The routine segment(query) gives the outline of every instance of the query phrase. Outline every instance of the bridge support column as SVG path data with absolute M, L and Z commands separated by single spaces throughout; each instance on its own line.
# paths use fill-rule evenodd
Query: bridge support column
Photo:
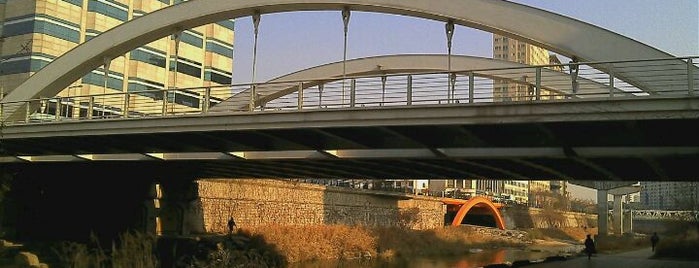
M 624 234 L 623 224 L 624 220 L 623 217 L 623 206 L 622 199 L 623 195 L 613 195 L 612 221 L 612 233 L 618 236 Z
M 622 215 L 624 216 L 623 225 L 623 233 L 633 233 L 633 215 L 632 211 L 628 210 L 630 211 L 625 211 Z
M 604 236 L 608 235 L 608 224 L 607 226 L 608 218 L 607 192 L 607 190 L 603 190 L 599 189 L 597 192 L 597 210 L 598 218 L 597 222 L 598 230 L 598 236 Z
M 161 182 L 162 198 L 160 201 L 159 218 L 161 235 L 187 235 L 201 233 L 205 233 L 202 205 L 198 197 L 198 185 L 193 181 L 183 181 L 165 180 Z
M 142 224 L 144 232 L 149 234 L 158 235 L 161 233 L 158 223 L 159 222 L 160 206 L 160 200 L 161 196 L 160 185 L 156 183 L 152 183 L 149 188 L 148 194 L 147 198 L 143 202 L 143 222 Z

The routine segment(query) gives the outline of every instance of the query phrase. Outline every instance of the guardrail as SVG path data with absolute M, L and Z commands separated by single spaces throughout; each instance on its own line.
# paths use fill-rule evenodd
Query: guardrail
M 200 114 L 233 113 L 346 108 L 373 108 L 389 106 L 436 105 L 467 105 L 477 103 L 532 102 L 628 97 L 652 97 L 674 95 L 695 95 L 699 89 L 698 57 L 598 62 L 587 62 L 514 68 L 459 70 L 448 72 L 417 72 L 360 76 L 347 76 L 343 79 L 333 78 L 297 81 L 277 81 L 216 87 L 162 89 L 77 96 L 61 96 L 0 103 L 0 117 L 4 125 L 10 125 L 83 120 L 97 120 L 115 118 L 141 118 Z M 635 77 L 633 81 L 618 79 L 621 77 Z
M 656 220 L 679 220 L 691 222 L 699 222 L 699 211 L 684 210 L 680 211 L 651 210 L 630 210 L 630 211 L 635 219 Z

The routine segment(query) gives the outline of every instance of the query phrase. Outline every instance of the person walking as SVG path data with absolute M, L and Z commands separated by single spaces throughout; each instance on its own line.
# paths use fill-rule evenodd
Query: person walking
M 229 234 L 233 234 L 235 230 L 236 226 L 236 224 L 233 217 L 230 217 L 229 221 L 228 222 L 228 228 Z
M 654 232 L 652 236 L 651 237 L 652 251 L 655 251 L 655 248 L 657 244 L 659 241 L 659 235 L 658 237 L 657 232 Z
M 589 261 L 593 253 L 596 253 L 595 244 L 589 233 L 586 238 L 584 243 L 585 247 L 584 251 L 585 251 L 588 257 L 588 259 Z

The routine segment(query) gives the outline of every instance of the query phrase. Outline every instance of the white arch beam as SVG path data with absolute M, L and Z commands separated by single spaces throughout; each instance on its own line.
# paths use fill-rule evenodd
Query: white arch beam
M 605 29 L 564 16 L 527 6 L 506 1 L 484 0 L 433 0 L 429 1 L 419 0 L 257 0 L 243 1 L 216 0 L 192 0 L 159 10 L 115 27 L 76 47 L 55 60 L 35 74 L 4 98 L 4 103 L 35 98 L 39 96 L 53 96 L 86 73 L 102 65 L 104 58 L 114 58 L 138 47 L 181 30 L 227 19 L 249 16 L 256 12 L 265 13 L 312 10 L 340 10 L 347 6 L 350 10 L 396 14 L 444 21 L 451 20 L 456 24 L 483 30 L 523 40 L 569 57 L 574 56 L 582 61 L 601 61 L 646 58 L 668 58 L 672 55 Z M 634 82 L 643 80 L 629 75 L 617 77 L 649 91 L 654 91 Z
M 448 72 L 447 55 L 437 54 L 407 54 L 405 55 L 387 55 L 354 59 L 346 61 L 346 73 L 347 77 L 370 75 L 384 75 L 420 72 Z M 474 76 L 503 79 L 515 83 L 525 83 L 519 79 L 523 76 L 530 78 L 526 83 L 533 84 L 536 76 L 535 69 L 529 65 L 513 62 L 473 56 L 451 55 L 452 71 L 469 70 L 504 69 L 513 68 L 513 70 L 501 72 L 474 72 Z M 304 88 L 316 86 L 319 81 L 328 82 L 343 79 L 343 62 L 341 61 L 310 68 L 275 78 L 267 82 L 272 83 L 281 83 L 287 81 L 314 81 L 309 83 L 304 83 Z M 239 110 L 248 109 L 249 101 L 249 88 L 212 107 L 210 111 Z M 297 91 L 299 86 L 291 86 L 278 91 L 279 87 L 258 87 L 256 93 L 261 95 L 260 102 L 265 103 Z M 585 88 L 585 95 L 602 94 L 608 94 L 609 90 L 608 86 L 588 79 L 578 78 L 580 88 Z M 542 76 L 553 81 L 564 81 L 569 80 L 569 74 L 542 68 Z M 571 94 L 571 87 L 553 87 L 542 85 L 544 89 L 564 94 Z M 626 93 L 616 91 L 618 95 Z

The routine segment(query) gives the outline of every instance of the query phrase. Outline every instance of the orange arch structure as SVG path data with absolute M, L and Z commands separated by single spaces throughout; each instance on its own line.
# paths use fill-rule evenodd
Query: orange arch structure
M 505 229 L 504 221 L 501 214 L 499 210 L 503 204 L 495 203 L 485 197 L 477 196 L 471 198 L 467 200 L 456 199 L 446 198 L 448 199 L 443 199 L 443 203 L 450 205 L 461 205 L 451 225 L 456 226 L 460 225 L 467 213 L 473 209 L 475 213 L 482 214 L 486 213 L 492 215 L 495 219 L 496 227 L 503 230 Z

